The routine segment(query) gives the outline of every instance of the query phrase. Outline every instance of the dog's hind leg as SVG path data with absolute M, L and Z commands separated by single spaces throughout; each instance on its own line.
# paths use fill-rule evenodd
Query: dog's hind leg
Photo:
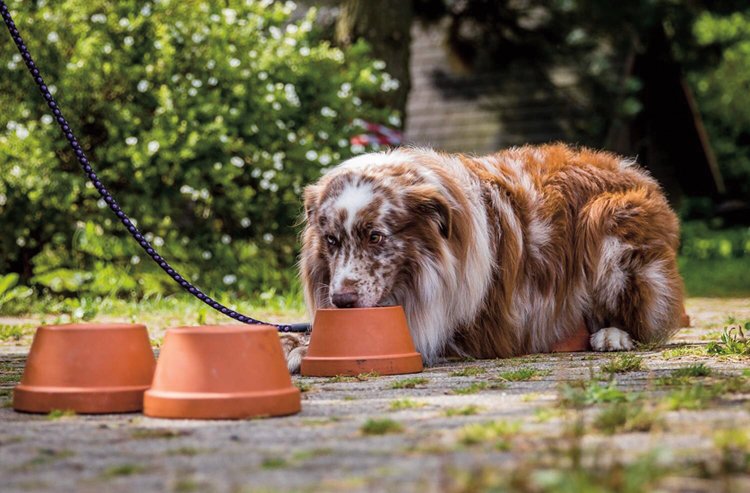
M 630 192 L 602 195 L 584 207 L 578 241 L 584 241 L 585 268 L 590 296 L 592 318 L 595 322 L 591 342 L 593 350 L 604 351 L 628 350 L 634 348 L 634 341 L 644 343 L 659 343 L 667 339 L 679 326 L 683 303 L 682 282 L 677 269 L 676 254 L 678 238 L 677 219 L 659 192 L 640 189 Z

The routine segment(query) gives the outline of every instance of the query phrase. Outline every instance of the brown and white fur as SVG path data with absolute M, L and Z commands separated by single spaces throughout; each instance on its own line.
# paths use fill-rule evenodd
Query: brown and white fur
M 683 306 L 682 282 L 677 270 L 678 221 L 657 183 L 631 160 L 602 152 L 556 144 L 513 148 L 483 158 L 408 148 L 359 156 L 342 163 L 305 190 L 305 224 L 300 267 L 306 300 L 311 316 L 318 307 L 361 307 L 398 304 L 404 307 L 415 344 L 428 364 L 450 354 L 492 359 L 545 351 L 572 334 L 584 319 L 595 351 L 632 350 L 635 341 L 647 343 L 665 341 L 678 326 Z M 288 362 L 294 372 L 307 348 L 290 344 Z

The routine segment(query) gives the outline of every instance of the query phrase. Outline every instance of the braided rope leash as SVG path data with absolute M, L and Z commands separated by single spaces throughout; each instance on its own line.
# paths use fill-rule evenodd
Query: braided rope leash
M 261 321 L 234 311 L 208 296 L 182 276 L 155 250 L 129 218 L 99 179 L 51 93 L 46 85 L 19 32 L 4 1 L 0 0 L 0 12 L 7 27 L 27 67 L 75 154 L 77 159 L 88 179 L 94 186 L 100 195 L 112 211 L 127 229 L 130 234 L 150 257 L 176 282 L 191 294 L 212 308 L 231 318 L 243 323 L 249 324 L 274 326 L 281 332 L 305 332 L 310 328 L 308 323 L 288 324 L 274 324 Z

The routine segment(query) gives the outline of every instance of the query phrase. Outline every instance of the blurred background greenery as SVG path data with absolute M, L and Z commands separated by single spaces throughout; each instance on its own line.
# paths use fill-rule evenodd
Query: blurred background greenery
M 260 1 L 198 1 L 10 0 L 8 4 L 51 89 L 106 185 L 151 241 L 188 278 L 230 304 L 237 299 L 299 310 L 300 300 L 295 268 L 301 187 L 344 158 L 380 147 L 356 143 L 364 120 L 405 132 L 405 143 L 430 144 L 452 151 L 481 152 L 511 144 L 562 139 L 634 155 L 660 179 L 683 220 L 682 270 L 690 296 L 750 296 L 750 9 L 745 1 L 643 0 L 616 3 L 596 0 L 416 0 L 288 2 Z M 49 115 L 7 33 L 0 35 L 0 314 L 16 314 L 39 310 L 69 312 L 85 319 L 108 299 L 154 301 L 173 295 L 180 289 L 140 252 L 85 180 Z M 438 113 L 454 101 L 496 121 L 485 142 L 462 137 L 462 131 L 476 137 L 479 130 Z M 477 103 L 485 93 L 498 96 L 493 101 L 528 101 L 511 108 Z M 439 50 L 442 58 L 427 68 L 422 64 Z

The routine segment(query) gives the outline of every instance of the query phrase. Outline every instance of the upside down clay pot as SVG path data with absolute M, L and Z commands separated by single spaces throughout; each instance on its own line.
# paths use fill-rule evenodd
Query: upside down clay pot
M 402 306 L 386 307 L 343 309 L 319 309 L 315 316 L 311 338 L 307 354 L 301 364 L 301 375 L 313 376 L 357 375 L 363 373 L 376 372 L 382 375 L 413 373 L 421 372 L 423 368 L 421 355 L 415 350 Z
M 53 410 L 71 410 L 77 413 L 111 413 L 134 412 L 142 410 L 143 393 L 149 387 L 154 372 L 155 362 L 146 327 L 138 324 L 109 324 L 84 323 L 76 324 L 42 326 L 37 329 L 20 384 L 14 389 L 13 408 L 18 411 L 41 413 L 47 413 Z
M 569 337 L 558 342 L 552 347 L 550 352 L 581 352 L 591 350 L 590 341 L 591 335 L 588 330 L 584 321 L 581 320 L 576 329 Z
M 202 419 L 238 419 L 255 417 L 288 415 L 299 412 L 301 407 L 300 391 L 292 383 L 286 364 L 277 331 L 269 326 L 231 325 L 174 328 L 167 330 L 151 388 L 144 394 L 144 414 L 152 417 Z

